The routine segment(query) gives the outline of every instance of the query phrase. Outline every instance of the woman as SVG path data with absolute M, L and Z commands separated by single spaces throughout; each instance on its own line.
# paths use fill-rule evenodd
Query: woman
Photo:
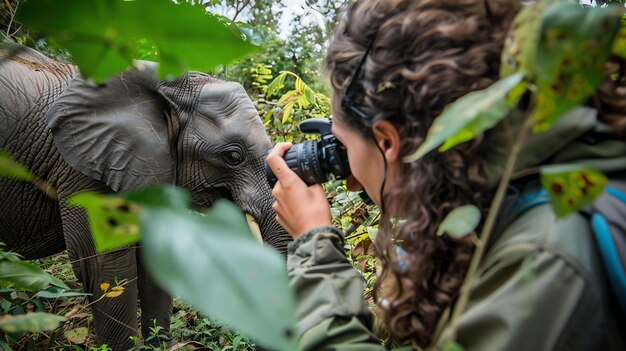
M 330 209 L 321 185 L 307 187 L 286 165 L 281 157 L 291 144 L 279 143 L 267 158 L 279 181 L 274 189 L 276 218 L 296 239 L 290 247 L 288 261 L 290 280 L 297 298 L 301 350 L 375 350 L 404 345 L 415 348 L 438 348 L 449 332 L 449 313 L 465 277 L 474 247 L 471 237 L 457 238 L 436 235 L 437 227 L 453 208 L 472 203 L 486 214 L 508 153 L 506 129 L 500 125 L 475 140 L 441 153 L 434 151 L 414 162 L 404 163 L 402 158 L 413 153 L 423 141 L 431 124 L 448 104 L 471 91 L 485 89 L 498 79 L 500 57 L 509 26 L 522 6 L 519 1 L 491 0 L 361 0 L 350 5 L 329 46 L 326 63 L 332 85 L 333 133 L 347 149 L 352 175 L 347 184 L 350 191 L 363 188 L 384 213 L 375 245 L 379 268 L 375 294 L 377 323 L 361 299 L 363 281 L 344 256 L 342 232 L 331 225 Z M 577 213 L 559 222 L 548 206 L 539 206 L 508 222 L 503 214 L 475 280 L 468 305 L 461 318 L 455 340 L 467 350 L 535 350 L 607 348 L 616 347 L 617 328 L 606 301 L 609 293 L 602 275 L 587 219 Z M 591 101 L 595 108 L 578 108 L 550 131 L 530 137 L 517 168 L 592 158 L 618 159 L 626 154 L 624 139 L 626 106 L 616 87 L 608 79 Z M 538 189 L 536 181 L 526 179 L 514 188 L 522 194 Z M 524 105 L 509 117 L 513 129 L 523 117 Z M 590 143 L 589 136 L 603 136 Z

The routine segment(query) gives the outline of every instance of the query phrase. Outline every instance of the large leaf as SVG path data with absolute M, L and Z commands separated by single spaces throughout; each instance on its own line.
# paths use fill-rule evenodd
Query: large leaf
M 46 288 L 51 283 L 52 279 L 50 275 L 37 266 L 29 262 L 17 261 L 0 261 L 0 281 L 11 283 L 15 288 L 31 291 L 37 291 Z
M 147 266 L 157 281 L 165 288 L 208 315 L 246 334 L 268 348 L 278 350 L 295 350 L 294 330 L 295 324 L 294 299 L 288 286 L 285 262 L 277 253 L 268 248 L 260 247 L 251 234 L 239 209 L 230 204 L 219 203 L 205 216 L 186 211 L 152 207 L 146 207 L 141 213 L 143 253 Z
M 21 255 L 15 252 L 9 251 L 4 251 L 5 249 L 5 244 L 1 242 L 0 243 L 0 261 L 4 260 L 15 261 L 20 261 L 22 257 Z
M 139 207 L 129 200 L 116 196 L 106 196 L 93 192 L 82 192 L 71 196 L 68 200 L 68 204 L 72 206 L 79 206 L 85 209 L 88 216 L 88 220 L 97 252 L 102 252 L 135 243 L 139 240 Z
M 520 72 L 500 80 L 483 90 L 469 93 L 446 107 L 441 115 L 437 117 L 429 131 L 426 139 L 414 154 L 406 157 L 404 162 L 413 162 L 443 144 L 439 151 L 444 151 L 460 143 L 470 140 L 480 133 L 494 126 L 507 115 L 516 104 L 525 90 L 524 73 Z
M 140 240 L 139 219 L 140 208 L 135 204 L 140 201 L 143 205 L 150 206 L 165 207 L 181 209 L 186 209 L 190 200 L 189 195 L 174 186 L 168 185 L 141 189 L 130 193 L 108 196 L 103 195 L 93 192 L 82 192 L 69 197 L 68 205 L 79 206 L 87 211 L 88 219 L 97 251 L 102 252 L 123 246 L 135 243 Z
M 35 178 L 33 174 L 27 169 L 16 161 L 12 159 L 11 155 L 5 150 L 0 149 L 0 177 L 10 177 L 18 180 L 27 181 L 31 181 Z
M 29 28 L 38 30 L 67 48 L 85 76 L 101 82 L 111 75 L 122 71 L 132 64 L 132 60 L 138 57 L 137 43 L 144 39 L 154 44 L 157 49 L 160 62 L 159 73 L 160 77 L 178 76 L 187 69 L 205 71 L 219 64 L 224 64 L 253 51 L 257 47 L 245 41 L 215 17 L 207 13 L 202 6 L 194 6 L 184 1 L 177 4 L 170 0 L 136 0 L 132 1 L 114 0 L 29 0 L 19 7 L 18 19 Z
M 82 292 L 70 291 L 67 289 L 65 289 L 53 286 L 51 286 L 45 290 L 41 290 L 34 295 L 34 297 L 47 298 L 63 298 L 79 296 L 89 296 L 90 294 Z
M 35 312 L 36 313 L 31 313 L 14 316 L 8 315 L 0 318 L 0 328 L 10 333 L 21 332 L 41 332 L 55 330 L 59 325 L 59 324 L 66 321 L 65 317 L 47 313 Z
M 161 185 L 159 186 L 154 186 L 141 189 L 128 193 L 119 195 L 127 200 L 140 204 L 144 206 L 165 207 L 180 209 L 186 209 L 190 202 L 190 195 L 185 191 L 172 185 Z
M 481 216 L 480 210 L 475 205 L 465 205 L 454 209 L 450 212 L 438 227 L 437 235 L 441 235 L 445 233 L 456 238 L 461 238 L 473 232 L 480 222 Z
M 268 85 L 267 92 L 267 98 L 269 98 L 274 95 L 278 94 L 278 93 L 284 86 L 284 82 L 289 72 L 283 71 Z
M 561 0 L 539 0 L 529 5 L 526 5 L 518 14 L 512 23 L 508 33 L 502 53 L 500 71 L 500 76 L 505 77 L 520 71 L 529 73 L 534 70 L 536 56 L 541 27 L 541 15 L 546 7 Z
M 558 217 L 564 218 L 571 213 L 579 210 L 588 204 L 592 203 L 603 191 L 607 183 L 606 177 L 601 173 L 582 165 L 571 164 L 571 165 L 546 166 L 541 168 L 541 182 L 543 187 L 547 190 L 550 201 L 553 208 Z
M 586 9 L 575 3 L 561 2 L 548 7 L 542 18 L 541 36 L 537 50 L 535 73 L 537 89 L 537 99 L 534 113 L 535 123 L 535 131 L 543 131 L 549 128 L 562 116 L 571 109 L 581 104 L 592 94 L 603 79 L 603 66 L 611 52 L 613 41 L 620 25 L 619 19 L 624 12 L 623 8 L 596 8 Z

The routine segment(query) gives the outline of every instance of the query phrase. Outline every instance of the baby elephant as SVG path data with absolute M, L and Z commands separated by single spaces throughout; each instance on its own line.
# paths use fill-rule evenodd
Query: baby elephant
M 52 199 L 29 184 L 0 177 L 0 242 L 29 259 L 40 258 L 67 249 L 76 275 L 95 301 L 101 296 L 100 283 L 127 279 L 126 292 L 118 298 L 102 300 L 92 305 L 98 343 L 106 343 L 114 350 L 126 350 L 133 345 L 129 337 L 138 334 L 137 299 L 141 302 L 142 334 L 148 336 L 153 319 L 169 333 L 171 297 L 155 285 L 142 266 L 139 249 L 127 248 L 104 254 L 96 254 L 84 210 L 66 205 L 66 199 L 78 191 L 93 190 L 103 193 L 123 192 L 154 184 L 177 184 L 192 192 L 193 206 L 207 209 L 218 198 L 229 199 L 255 218 L 260 227 L 264 241 L 284 253 L 290 237 L 276 222 L 271 206 L 273 199 L 264 172 L 264 155 L 271 146 L 255 107 L 240 84 L 219 80 L 202 73 L 189 73 L 174 81 L 158 80 L 155 63 L 143 62 L 141 67 L 110 78 L 101 86 L 82 80 L 74 66 L 52 60 L 29 48 L 13 45 L 0 46 L 0 148 L 8 150 L 15 159 L 58 190 L 58 199 Z

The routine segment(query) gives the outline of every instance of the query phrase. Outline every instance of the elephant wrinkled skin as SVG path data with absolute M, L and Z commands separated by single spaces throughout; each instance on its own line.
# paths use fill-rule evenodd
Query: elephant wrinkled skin
M 142 335 L 147 336 L 153 320 L 169 331 L 171 297 L 155 285 L 143 269 L 138 248 L 126 248 L 103 254 L 96 254 L 84 210 L 66 205 L 67 198 L 78 191 L 93 190 L 105 193 L 128 191 L 152 184 L 174 184 L 185 187 L 192 193 L 193 206 L 208 209 L 217 198 L 227 198 L 252 215 L 259 224 L 264 241 L 284 253 L 290 237 L 276 222 L 271 206 L 273 199 L 264 174 L 264 154 L 272 146 L 255 108 L 241 85 L 216 79 L 201 73 L 189 73 L 174 81 L 161 81 L 156 76 L 154 63 L 142 62 L 141 67 L 111 78 L 99 86 L 81 79 L 74 66 L 52 60 L 33 50 L 20 46 L 0 45 L 0 148 L 9 151 L 15 159 L 58 190 L 58 199 L 51 199 L 30 184 L 0 177 L 0 242 L 29 259 L 44 257 L 67 249 L 76 275 L 95 301 L 101 296 L 100 283 L 127 279 L 126 292 L 118 298 L 99 301 L 93 307 L 98 343 L 105 343 L 115 350 L 127 350 L 132 344 L 129 336 L 138 334 L 137 299 L 141 302 Z

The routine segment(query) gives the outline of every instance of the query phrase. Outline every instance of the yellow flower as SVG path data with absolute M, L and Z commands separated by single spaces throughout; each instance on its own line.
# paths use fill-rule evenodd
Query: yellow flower
M 109 289 L 110 285 L 109 283 L 105 282 L 101 284 L 100 285 L 100 289 L 104 292 L 105 292 Z
M 125 288 L 122 286 L 116 286 L 112 288 L 110 292 L 106 293 L 106 297 L 113 298 L 117 297 L 123 294 Z

